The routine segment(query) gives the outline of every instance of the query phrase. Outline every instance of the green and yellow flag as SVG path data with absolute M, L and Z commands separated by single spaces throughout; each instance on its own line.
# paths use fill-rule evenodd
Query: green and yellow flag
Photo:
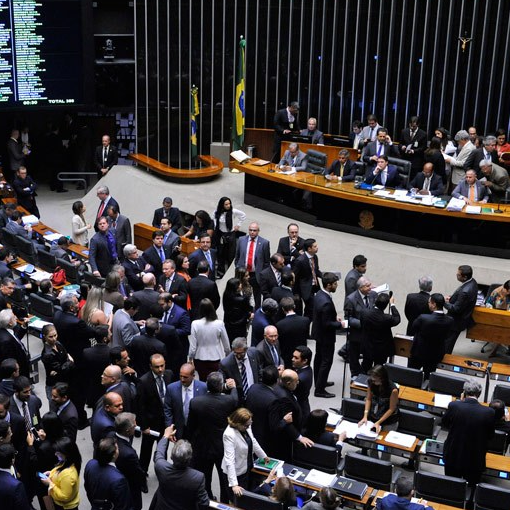
M 194 84 L 190 91 L 190 133 L 191 155 L 192 159 L 196 158 L 198 154 L 197 131 L 197 127 L 196 116 L 199 115 L 198 89 Z
M 242 36 L 239 45 L 239 56 L 236 77 L 236 84 L 235 99 L 233 111 L 232 132 L 232 142 L 233 150 L 240 150 L 244 143 L 245 119 L 245 74 L 246 70 L 245 61 L 245 52 L 246 42 Z

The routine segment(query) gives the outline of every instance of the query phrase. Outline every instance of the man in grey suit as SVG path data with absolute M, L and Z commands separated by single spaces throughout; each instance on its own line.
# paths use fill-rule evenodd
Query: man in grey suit
M 509 178 L 507 170 L 489 160 L 483 160 L 478 164 L 483 177 L 480 181 L 481 184 L 490 190 L 491 197 L 491 202 L 499 202 L 505 198 L 507 188 L 509 187 Z
M 137 299 L 131 296 L 124 301 L 124 308 L 116 311 L 113 318 L 112 325 L 112 339 L 110 347 L 119 346 L 124 347 L 129 345 L 134 337 L 140 333 L 137 325 L 132 318 L 137 312 L 139 307 L 139 303 Z
M 397 145 L 393 144 L 386 128 L 380 127 L 377 131 L 377 135 L 376 140 L 368 143 L 364 148 L 362 154 L 362 159 L 367 165 L 367 172 L 376 167 L 378 157 L 382 156 L 398 158 L 400 155 Z
M 249 224 L 248 235 L 240 238 L 237 244 L 236 253 L 234 262 L 236 268 L 246 268 L 250 276 L 250 283 L 253 289 L 253 293 L 255 301 L 255 309 L 260 308 L 261 302 L 261 291 L 259 281 L 259 275 L 265 268 L 269 267 L 270 261 L 270 244 L 268 240 L 259 236 L 260 228 L 257 222 Z
M 14 211 L 8 221 L 6 227 L 6 229 L 16 235 L 18 235 L 26 239 L 30 240 L 31 238 L 32 229 L 30 225 L 23 226 L 21 214 L 19 211 Z
M 172 254 L 172 258 L 177 256 L 180 252 L 180 238 L 178 234 L 172 230 L 172 224 L 169 218 L 161 218 L 161 223 L 160 230 L 164 233 L 163 246 L 168 247 Z
M 452 184 L 457 185 L 463 178 L 465 174 L 466 165 L 471 154 L 476 148 L 470 140 L 468 132 L 464 130 L 459 130 L 454 137 L 458 145 L 458 152 L 456 156 L 445 156 L 445 163 L 450 164 L 452 169 L 451 178 Z
M 317 129 L 317 119 L 312 117 L 308 119 L 307 125 L 307 129 L 300 130 L 300 135 L 305 136 L 309 136 L 311 139 L 310 143 L 324 145 L 324 137 L 323 133 Z
M 209 498 L 206 491 L 204 474 L 190 467 L 193 454 L 191 444 L 185 440 L 180 440 L 175 443 L 171 453 L 171 463 L 167 461 L 168 441 L 175 441 L 175 431 L 173 427 L 168 427 L 165 431 L 163 438 L 159 441 L 154 458 L 156 476 L 159 482 L 159 486 L 150 505 L 153 510 L 170 510 L 195 509 L 204 510 L 209 507 Z
M 306 171 L 307 167 L 307 155 L 299 149 L 299 145 L 296 143 L 291 143 L 278 164 L 279 168 L 283 171 L 291 171 L 295 172 Z
M 465 174 L 465 178 L 459 182 L 453 191 L 452 197 L 465 200 L 466 204 L 470 205 L 476 202 L 487 202 L 489 197 L 488 194 L 487 187 L 483 186 L 477 179 L 475 170 L 468 170 Z
M 123 247 L 127 244 L 132 244 L 132 237 L 130 220 L 125 215 L 121 215 L 119 211 L 118 205 L 109 205 L 107 208 L 107 213 L 109 228 L 114 234 L 116 241 L 117 253 L 120 259 L 123 253 Z
M 89 262 L 94 275 L 100 277 L 106 277 L 111 268 L 118 261 L 115 237 L 109 230 L 108 222 L 106 217 L 102 217 L 97 221 L 98 232 L 91 238 L 90 245 Z

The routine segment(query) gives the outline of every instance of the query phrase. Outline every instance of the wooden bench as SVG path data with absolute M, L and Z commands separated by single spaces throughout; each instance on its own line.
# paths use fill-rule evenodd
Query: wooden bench
M 206 155 L 200 155 L 199 158 L 206 166 L 199 169 L 181 169 L 170 166 L 158 161 L 143 154 L 136 154 L 129 154 L 129 158 L 139 164 L 157 173 L 166 177 L 170 177 L 176 179 L 189 180 L 210 178 L 220 174 L 222 172 L 224 165 L 220 160 L 212 156 Z

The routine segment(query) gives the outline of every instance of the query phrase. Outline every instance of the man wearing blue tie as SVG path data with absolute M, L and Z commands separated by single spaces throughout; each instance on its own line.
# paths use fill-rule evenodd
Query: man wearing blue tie
M 200 248 L 192 253 L 188 258 L 189 262 L 189 274 L 193 277 L 197 276 L 197 267 L 200 261 L 205 260 L 209 266 L 209 279 L 213 281 L 215 280 L 215 272 L 217 256 L 216 250 L 211 248 L 211 237 L 206 232 L 200 236 Z
M 281 170 L 286 171 L 293 171 L 297 172 L 302 171 L 306 171 L 307 165 L 307 155 L 299 149 L 299 145 L 296 143 L 290 143 L 288 149 L 284 154 L 278 165 Z
M 164 236 L 163 232 L 160 230 L 153 231 L 152 237 L 153 245 L 144 251 L 143 257 L 153 268 L 153 272 L 157 280 L 162 276 L 162 262 L 170 258 L 172 253 L 169 247 L 163 244 Z

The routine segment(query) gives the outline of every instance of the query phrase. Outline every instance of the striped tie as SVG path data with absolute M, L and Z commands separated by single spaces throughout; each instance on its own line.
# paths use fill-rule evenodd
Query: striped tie
M 242 386 L 244 397 L 245 399 L 249 388 L 248 383 L 247 374 L 245 365 L 244 360 L 242 361 L 241 361 L 239 366 L 241 375 L 242 382 Z

